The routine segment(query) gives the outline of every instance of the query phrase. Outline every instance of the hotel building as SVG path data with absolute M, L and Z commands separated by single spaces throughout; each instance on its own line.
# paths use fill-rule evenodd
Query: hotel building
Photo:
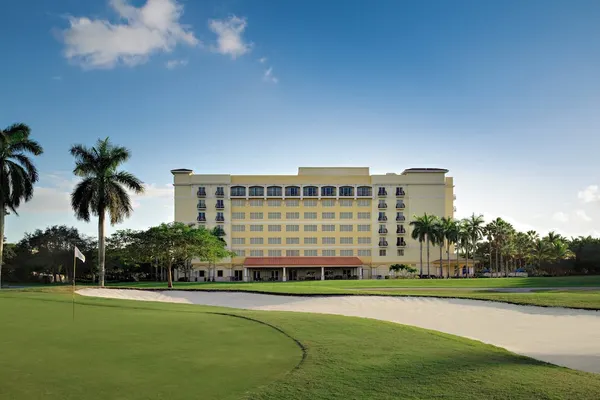
M 340 167 L 330 168 L 300 167 L 297 175 L 216 175 L 194 174 L 192 170 L 176 169 L 171 171 L 174 176 L 175 221 L 220 229 L 228 248 L 237 256 L 219 261 L 214 266 L 195 260 L 189 277 L 192 281 L 209 279 L 219 281 L 241 280 L 248 281 L 331 279 L 375 279 L 388 275 L 391 264 L 404 264 L 418 268 L 420 255 L 419 242 L 412 239 L 410 222 L 415 215 L 419 216 L 425 213 L 453 218 L 454 208 L 453 178 L 446 176 L 447 170 L 434 168 L 409 168 L 399 174 L 371 175 L 367 167 Z M 431 248 L 431 260 L 438 260 L 439 248 Z M 440 266 L 432 263 L 431 274 L 441 275 Z

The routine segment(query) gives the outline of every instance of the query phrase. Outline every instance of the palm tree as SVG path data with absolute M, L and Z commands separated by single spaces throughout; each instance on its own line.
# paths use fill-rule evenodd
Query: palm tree
M 129 195 L 126 190 L 130 190 L 137 194 L 144 193 L 143 183 L 131 173 L 116 169 L 130 158 L 130 151 L 123 147 L 115 146 L 107 138 L 97 142 L 95 147 L 89 148 L 82 145 L 75 145 L 71 147 L 70 152 L 75 159 L 75 166 L 73 173 L 83 179 L 77 184 L 71 195 L 71 203 L 77 218 L 89 222 L 91 214 L 98 217 L 98 267 L 100 275 L 99 282 L 100 286 L 104 286 L 105 274 L 105 219 L 107 212 L 110 217 L 110 223 L 115 224 L 130 216 L 132 209 Z
M 467 259 L 468 259 L 469 246 L 470 240 L 470 236 L 467 230 L 466 226 L 466 222 L 464 219 L 459 221 L 458 228 L 457 240 L 457 244 L 464 252 Z M 459 263 L 460 255 L 457 246 L 457 265 L 459 269 L 459 272 L 461 272 Z M 467 267 L 468 269 L 468 264 Z
M 28 154 L 36 156 L 43 153 L 42 147 L 35 141 L 29 138 L 30 134 L 30 129 L 27 125 L 20 123 L 9 126 L 4 130 L 0 130 L 0 289 L 2 284 L 2 266 L 4 242 L 4 232 L 5 218 L 9 210 L 18 215 L 16 209 L 20 206 L 21 201 L 26 202 L 32 199 L 34 189 L 33 185 L 38 181 L 38 172 Z
M 422 275 L 422 244 L 424 240 L 426 242 L 427 250 L 427 275 L 430 276 L 430 245 L 434 228 L 436 217 L 425 213 L 422 217 L 413 216 L 414 220 L 410 222 L 410 225 L 413 226 L 413 230 L 411 236 L 413 239 L 417 239 L 420 243 L 421 253 L 421 277 Z
M 473 251 L 473 257 L 478 241 L 482 238 L 484 230 L 484 220 L 482 215 L 476 215 L 473 213 L 470 217 L 465 220 L 465 228 L 469 236 L 470 242 L 471 247 Z M 467 273 L 469 269 L 468 264 L 469 260 L 467 251 Z M 473 268 L 473 276 L 475 272 L 475 268 Z M 473 260 L 474 265 L 476 260 Z
M 450 276 L 450 247 L 451 243 L 457 243 L 458 229 L 457 221 L 450 217 L 442 217 L 440 221 L 442 228 L 447 247 L 446 252 L 447 250 L 447 278 L 451 277 Z
M 549 243 L 545 240 L 537 239 L 534 243 L 531 249 L 531 252 L 529 256 L 529 261 L 533 263 L 539 269 L 544 261 L 546 261 L 550 259 L 552 255 L 551 253 L 552 251 Z
M 439 246 L 439 251 L 440 273 L 440 277 L 444 277 L 443 270 L 443 252 L 445 241 L 445 234 L 443 222 L 441 218 L 436 217 L 434 223 L 432 233 L 432 244 Z

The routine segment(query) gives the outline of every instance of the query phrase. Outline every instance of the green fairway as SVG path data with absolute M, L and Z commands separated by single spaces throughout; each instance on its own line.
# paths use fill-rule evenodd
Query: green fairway
M 549 365 L 490 346 L 449 335 L 373 320 L 314 314 L 232 310 L 190 305 L 125 301 L 78 297 L 76 323 L 72 322 L 69 295 L 36 292 L 7 291 L 0 293 L 0 318 L 3 322 L 0 338 L 2 344 L 0 398 L 5 399 L 264 399 L 433 399 L 600 399 L 600 376 Z M 298 340 L 306 349 L 306 359 L 296 368 L 301 359 L 301 350 L 293 340 L 273 328 L 253 321 L 213 314 L 224 311 L 272 324 Z
M 446 297 L 498 301 L 525 305 L 554 306 L 600 310 L 600 290 L 589 290 L 600 287 L 600 276 L 573 276 L 575 277 L 537 278 L 451 279 L 409 279 L 387 280 L 323 281 L 293 282 L 225 283 L 175 283 L 175 289 L 252 291 L 279 294 L 366 295 L 421 296 Z M 166 288 L 166 283 L 147 282 L 125 283 L 110 285 L 115 287 L 146 288 Z M 511 293 L 494 291 L 494 289 L 515 289 L 531 288 L 532 292 Z M 574 288 L 588 288 L 588 290 L 578 290 Z M 556 288 L 550 290 L 545 288 Z

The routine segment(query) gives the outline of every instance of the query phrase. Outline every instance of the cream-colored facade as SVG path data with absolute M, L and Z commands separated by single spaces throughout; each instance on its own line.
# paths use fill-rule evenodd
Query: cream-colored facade
M 175 193 L 175 221 L 195 224 L 208 228 L 221 227 L 228 248 L 237 254 L 235 258 L 222 260 L 214 268 L 200 262 L 194 263 L 195 270 L 191 274 L 191 280 L 275 280 L 341 278 L 359 279 L 380 278 L 389 274 L 389 265 L 400 263 L 418 267 L 420 251 L 418 242 L 412 239 L 410 222 L 414 215 L 429 214 L 452 217 L 454 213 L 453 179 L 446 176 L 447 170 L 430 168 L 409 168 L 399 174 L 371 175 L 368 167 L 312 168 L 300 167 L 297 175 L 202 175 L 186 169 L 173 169 Z M 355 262 L 350 265 L 320 266 L 314 257 L 355 257 Z M 293 265 L 287 265 L 286 257 L 308 257 L 309 263 L 302 265 L 302 260 L 295 259 Z M 441 275 L 439 265 L 431 268 L 431 275 Z M 279 265 L 271 265 L 275 257 L 283 257 Z M 438 254 L 439 250 L 431 249 L 431 261 Z M 257 256 L 268 259 L 258 261 Z

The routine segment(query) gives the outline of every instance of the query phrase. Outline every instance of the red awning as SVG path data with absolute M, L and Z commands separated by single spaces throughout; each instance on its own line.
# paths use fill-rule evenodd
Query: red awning
M 341 267 L 346 266 L 362 266 L 363 262 L 357 257 L 247 257 L 244 261 L 244 266 L 249 267 L 267 267 L 302 266 L 312 266 L 317 267 L 326 266 L 337 266 Z

